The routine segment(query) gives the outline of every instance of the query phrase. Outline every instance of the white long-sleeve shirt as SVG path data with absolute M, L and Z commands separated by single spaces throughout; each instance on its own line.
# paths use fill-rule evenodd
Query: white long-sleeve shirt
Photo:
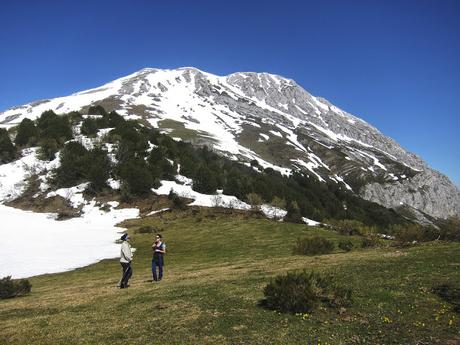
M 126 241 L 123 241 L 121 246 L 120 255 L 120 262 L 124 263 L 128 263 L 132 261 L 133 255 L 132 253 L 130 244 Z

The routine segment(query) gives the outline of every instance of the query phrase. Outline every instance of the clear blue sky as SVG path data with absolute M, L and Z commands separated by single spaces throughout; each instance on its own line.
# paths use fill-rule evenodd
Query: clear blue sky
M 446 174 L 460 187 L 460 19 L 460 0 L 427 0 L 248 1 L 174 1 L 97 1 L 44 1 L 2 1 L 0 8 L 0 110 L 39 99 L 56 97 L 97 86 L 145 67 L 171 68 L 191 66 L 219 75 L 240 71 L 270 72 L 294 79 L 310 93 L 324 97 L 343 109 L 367 121 L 411 151 L 421 156 L 432 167 Z

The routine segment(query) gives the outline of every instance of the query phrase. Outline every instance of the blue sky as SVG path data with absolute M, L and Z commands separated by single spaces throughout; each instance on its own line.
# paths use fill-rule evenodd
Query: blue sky
M 45 1 L 3 1 L 0 10 L 0 110 L 39 99 L 56 97 L 97 86 L 145 67 L 170 68 L 193 66 L 211 73 L 223 75 L 239 71 L 270 72 L 294 79 L 310 93 L 323 97 L 345 110 L 367 121 L 411 151 L 419 155 L 432 167 L 448 175 L 455 184 L 460 187 L 460 119 L 459 115 L 460 85 L 460 0 L 426 0 L 255 1 L 115 1 Z

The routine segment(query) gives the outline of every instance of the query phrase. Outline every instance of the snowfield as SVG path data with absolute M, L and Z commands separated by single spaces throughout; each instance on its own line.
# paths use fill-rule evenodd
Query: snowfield
M 41 274 L 62 272 L 85 266 L 109 258 L 114 258 L 119 256 L 120 245 L 115 243 L 124 229 L 114 226 L 125 219 L 138 217 L 139 211 L 135 209 L 112 209 L 108 212 L 101 211 L 92 203 L 84 207 L 84 213 L 82 217 L 70 219 L 65 221 L 55 221 L 55 214 L 35 213 L 0 205 L 0 218 L 2 222 L 0 233 L 3 253 L 0 257 L 0 277 L 11 276 L 15 278 L 23 278 Z
M 37 148 L 31 148 L 23 151 L 23 157 L 13 162 L 0 165 L 0 218 L 2 222 L 0 229 L 0 235 L 3 254 L 0 258 L 0 278 L 11 275 L 14 279 L 49 273 L 54 273 L 66 271 L 91 264 L 104 259 L 117 257 L 119 253 L 119 245 L 115 243 L 123 229 L 114 225 L 126 219 L 137 217 L 140 212 L 136 209 L 114 209 L 118 204 L 111 204 L 108 212 L 100 211 L 93 201 L 83 206 L 81 217 L 63 221 L 55 221 L 56 214 L 34 213 L 5 206 L 4 203 L 17 197 L 25 190 L 26 180 L 30 174 L 45 173 L 59 166 L 59 157 L 50 162 L 40 161 L 37 157 Z M 50 192 L 48 196 L 60 195 L 68 199 L 75 206 L 85 203 L 82 196 L 84 185 L 66 189 L 61 189 L 54 192 Z M 47 183 L 42 181 L 42 186 Z

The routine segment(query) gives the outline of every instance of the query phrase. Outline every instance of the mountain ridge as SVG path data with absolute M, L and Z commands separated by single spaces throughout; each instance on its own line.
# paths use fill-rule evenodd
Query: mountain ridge
M 394 209 L 405 203 L 431 216 L 444 218 L 460 214 L 460 191 L 446 176 L 430 168 L 419 156 L 406 150 L 393 140 L 365 121 L 338 108 L 324 98 L 311 95 L 293 80 L 267 73 L 239 72 L 223 76 L 216 76 L 193 67 L 184 67 L 170 70 L 146 68 L 92 89 L 81 91 L 68 96 L 34 102 L 10 109 L 0 114 L 0 125 L 4 127 L 15 126 L 24 118 L 36 118 L 45 110 L 52 109 L 58 113 L 87 110 L 89 106 L 99 104 L 110 110 L 115 110 L 127 118 L 137 120 L 148 126 L 158 127 L 174 136 L 186 130 L 189 138 L 181 138 L 201 145 L 205 144 L 234 159 L 256 160 L 265 168 L 270 167 L 285 173 L 293 169 L 303 170 L 323 181 L 331 180 L 341 184 L 366 199 Z

